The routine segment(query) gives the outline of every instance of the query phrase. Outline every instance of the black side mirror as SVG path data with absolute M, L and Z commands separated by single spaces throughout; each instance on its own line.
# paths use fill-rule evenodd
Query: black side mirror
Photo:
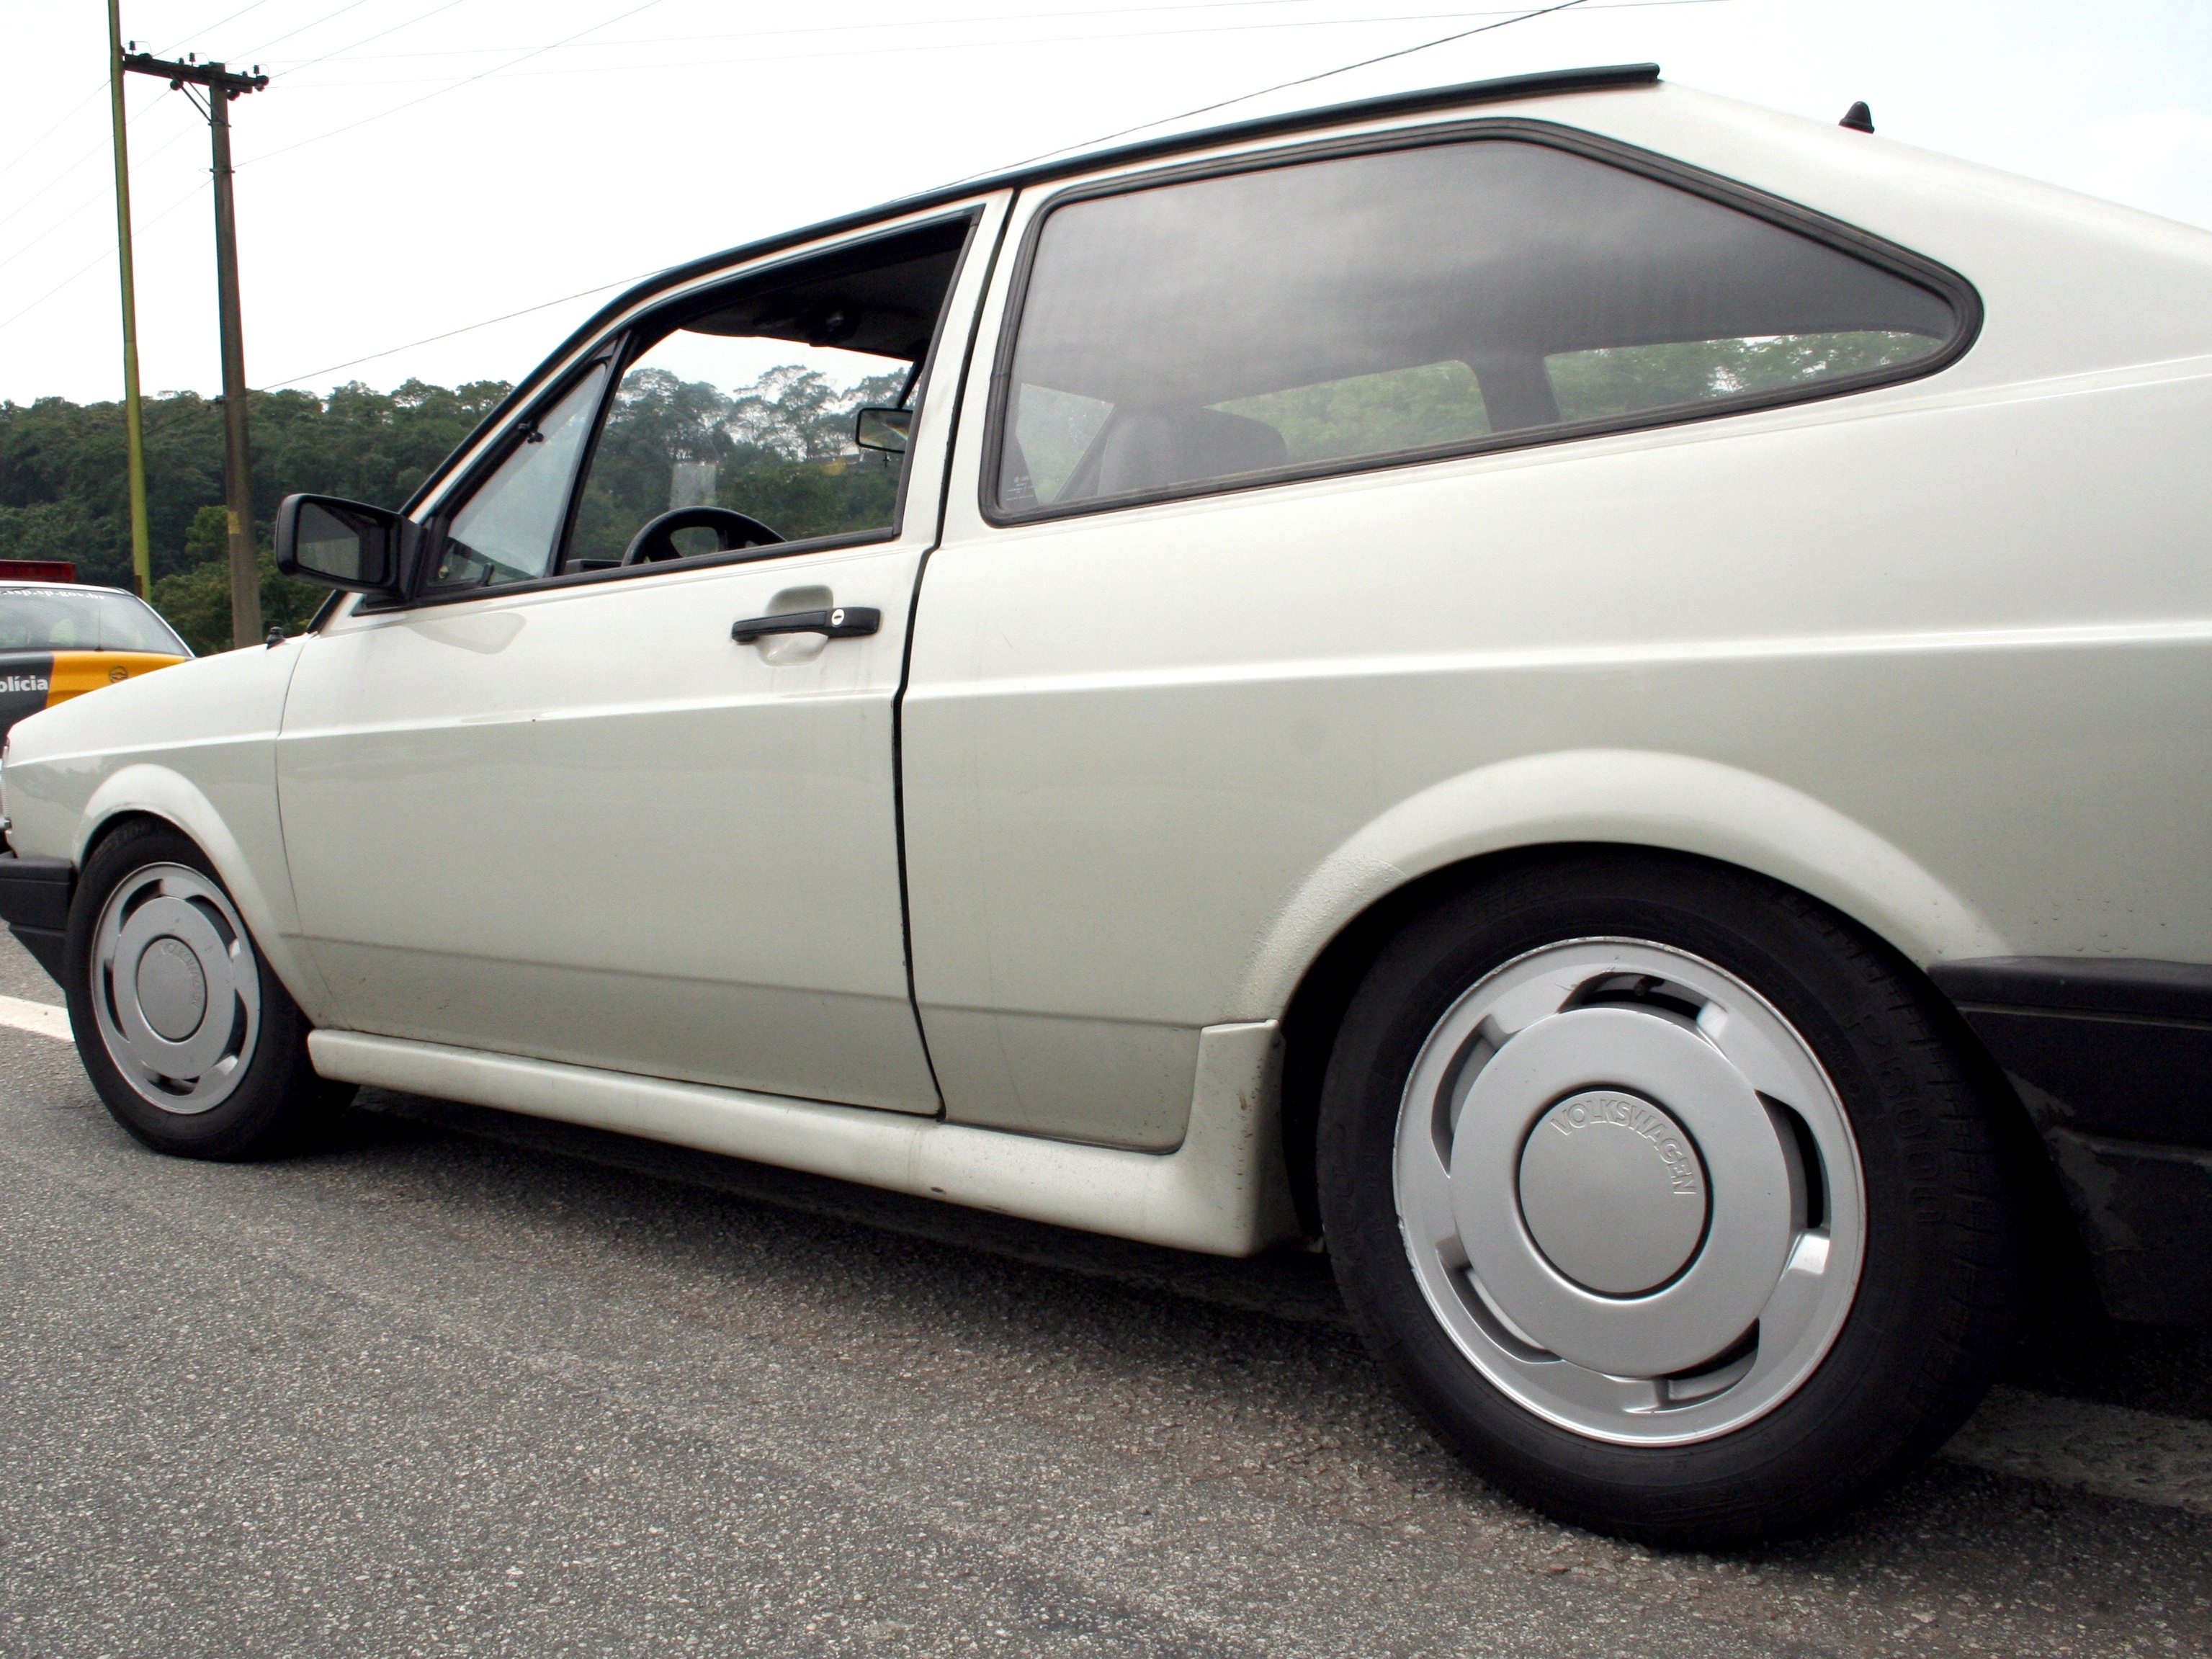
M 912 417 L 911 409 L 869 407 L 858 410 L 855 427 L 855 443 L 862 449 L 902 455 L 908 448 Z
M 401 551 L 415 527 L 395 512 L 331 497 L 294 494 L 282 501 L 276 517 L 274 536 L 276 564 L 284 574 L 349 591 L 397 593 L 401 585 Z

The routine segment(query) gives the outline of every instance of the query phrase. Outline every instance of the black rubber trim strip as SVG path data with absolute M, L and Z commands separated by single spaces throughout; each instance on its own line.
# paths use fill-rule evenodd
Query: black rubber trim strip
M 2039 1133 L 2077 1225 L 2105 1310 L 2117 1319 L 2164 1322 L 2212 1321 L 2212 965 L 2144 959 L 2011 957 L 1936 963 L 1927 971 L 2007 1076 Z
M 11 925 L 9 931 L 49 975 L 58 987 L 66 989 L 65 969 L 66 935 L 64 932 Z
M 0 854 L 0 918 L 13 927 L 60 932 L 65 930 L 76 872 L 74 864 L 64 859 L 20 855 L 11 852 Z
M 1935 984 L 1960 1006 L 2041 1010 L 2078 1015 L 2114 1015 L 2153 1020 L 2198 1022 L 2212 1026 L 2212 965 L 2146 959 L 2009 957 L 1936 963 L 1927 970 Z
M 891 744 L 894 822 L 903 962 L 909 1006 L 939 1104 L 937 1118 L 943 1121 L 947 1115 L 942 1084 L 936 1067 L 919 1000 L 915 970 L 905 804 L 904 707 L 911 677 L 915 640 L 926 574 L 933 552 L 942 544 L 964 406 L 981 325 L 1014 204 L 1010 201 L 993 235 L 974 304 L 966 314 L 964 343 L 953 382 L 946 442 L 936 482 L 935 515 L 929 538 L 915 562 L 901 649 L 899 678 L 892 697 Z M 958 291 L 967 260 L 975 253 L 976 240 L 972 232 L 946 299 L 945 316 L 950 317 L 951 295 Z
M 2081 1235 L 2101 1303 L 2115 1319 L 2165 1324 L 2199 1324 L 2212 1320 L 2212 1151 L 2119 1139 L 2052 1128 L 2045 1136 L 2063 1193 Z
M 410 514 L 442 484 L 453 464 L 535 395 L 550 371 L 596 338 L 624 313 L 659 293 L 724 268 L 885 221 L 971 200 L 988 194 L 1182 153 L 1370 120 L 1521 98 L 1653 85 L 1661 78 L 1656 63 L 1592 67 L 1509 76 L 1394 94 L 1243 121 L 1035 163 L 910 197 L 697 258 L 655 274 L 601 307 L 507 395 L 427 477 L 401 510 Z

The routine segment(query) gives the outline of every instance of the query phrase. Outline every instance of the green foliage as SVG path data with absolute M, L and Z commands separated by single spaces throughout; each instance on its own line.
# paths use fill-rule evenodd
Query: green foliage
M 840 391 L 817 371 L 785 365 L 726 396 L 706 382 L 686 382 L 664 368 L 640 368 L 625 377 L 592 461 L 578 515 L 573 554 L 586 558 L 618 558 L 639 527 L 675 504 L 679 465 L 713 466 L 714 502 L 757 517 L 789 539 L 888 526 L 892 520 L 898 477 L 896 459 L 857 450 L 850 436 L 854 410 L 895 401 L 903 374 L 878 375 Z
M 1573 422 L 1765 391 L 1908 362 L 1935 349 L 1939 343 L 1927 337 L 1893 331 L 1860 331 L 1613 348 L 1556 355 L 1547 363 L 1563 420 Z
M 191 562 L 187 568 L 155 580 L 150 601 L 198 655 L 233 648 L 228 539 L 228 513 L 222 506 L 202 507 L 185 533 L 185 551 Z M 258 553 L 262 628 L 282 625 L 289 635 L 302 629 L 322 602 L 328 590 L 283 576 L 276 568 L 273 550 L 264 538 Z
M 899 476 L 896 459 L 858 451 L 850 440 L 854 410 L 896 401 L 902 376 L 887 374 L 840 390 L 814 372 L 787 366 L 730 393 L 653 368 L 628 376 L 596 454 L 579 518 L 577 551 L 587 556 L 617 557 L 640 524 L 669 507 L 678 463 L 712 463 L 715 501 L 760 518 L 790 538 L 890 524 Z M 476 382 L 450 390 L 411 380 L 389 393 L 352 384 L 322 398 L 295 391 L 254 394 L 251 415 L 263 621 L 294 631 L 313 617 L 325 590 L 276 574 L 267 536 L 276 505 L 288 493 L 319 492 L 398 508 L 509 389 L 503 382 Z M 0 556 L 73 559 L 85 582 L 131 586 L 122 406 L 45 398 L 27 405 L 0 402 Z M 148 400 L 145 416 L 154 605 L 199 653 L 231 647 L 226 514 L 222 501 L 222 434 L 219 404 L 184 392 Z
M 1047 504 L 1056 500 L 1112 412 L 1113 405 L 1103 400 L 1037 385 L 1024 385 L 1020 389 L 1015 426 L 1022 460 L 1026 464 L 1036 500 Z
M 1490 426 L 1474 373 L 1461 362 L 1441 362 L 1365 374 L 1217 404 L 1221 410 L 1264 421 L 1282 433 L 1293 462 L 1305 463 L 1411 449 L 1487 435 Z
M 210 505 L 198 509 L 185 533 L 185 544 L 187 568 L 195 568 L 209 561 L 228 556 L 228 511 L 223 506 Z
M 0 506 L 0 558 L 31 560 L 79 560 L 88 539 L 94 533 L 93 516 L 82 501 L 43 501 L 25 507 Z
M 250 423 L 258 529 L 264 532 L 278 500 L 299 490 L 327 493 L 397 507 L 507 391 L 504 382 L 479 382 L 449 390 L 412 380 L 389 393 L 352 384 L 323 398 L 299 391 L 254 393 Z M 125 439 L 121 404 L 75 404 L 59 398 L 0 404 L 0 556 L 73 558 L 84 581 L 128 587 L 131 582 Z M 222 431 L 220 404 L 186 392 L 149 398 L 144 406 L 151 564 L 159 593 L 166 578 L 200 574 L 208 558 L 221 559 L 221 541 L 193 540 L 196 520 L 222 497 Z M 222 595 L 222 623 L 212 631 L 173 613 L 170 618 L 195 646 L 229 643 L 227 577 L 219 571 L 189 591 Z M 296 601 L 272 606 L 264 597 L 264 616 L 283 622 L 300 613 Z

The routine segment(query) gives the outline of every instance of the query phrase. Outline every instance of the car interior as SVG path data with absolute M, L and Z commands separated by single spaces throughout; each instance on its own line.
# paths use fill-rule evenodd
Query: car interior
M 1548 144 L 1485 139 L 1349 156 L 1076 199 L 1051 211 L 1037 236 L 1012 373 L 1022 401 L 1006 426 L 1000 503 L 1006 508 L 1118 497 L 1352 455 L 1414 450 L 1770 390 L 1929 356 L 1960 331 L 1959 309 L 1942 294 L 1814 236 L 1659 179 Z
M 577 374 L 522 426 L 493 471 L 445 517 L 445 536 L 428 586 L 448 591 L 895 528 L 904 456 L 860 449 L 854 416 L 864 405 L 911 410 L 971 220 L 963 215 L 717 286 L 651 314 L 603 357 Z

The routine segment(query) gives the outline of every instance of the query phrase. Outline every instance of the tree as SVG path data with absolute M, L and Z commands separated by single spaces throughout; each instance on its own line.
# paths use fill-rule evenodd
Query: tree
M 706 382 L 687 382 L 665 369 L 641 367 L 625 376 L 593 458 L 580 508 L 574 544 L 577 557 L 617 559 L 640 526 L 673 505 L 678 466 L 712 464 L 714 504 L 748 514 L 791 539 L 890 524 L 899 478 L 896 459 L 859 450 L 851 437 L 854 412 L 862 405 L 895 401 L 905 377 L 900 373 L 872 377 L 840 390 L 814 370 L 787 364 L 726 395 Z
M 193 561 L 187 568 L 156 580 L 150 600 L 198 655 L 231 649 L 232 637 L 226 508 L 211 505 L 199 508 L 185 537 L 185 553 Z M 264 623 L 295 633 L 306 625 L 326 596 L 327 589 L 283 576 L 276 568 L 273 549 L 264 540 L 258 549 L 259 590 Z
M 850 441 L 852 412 L 863 404 L 894 401 L 902 376 L 882 375 L 841 390 L 814 372 L 787 366 L 730 393 L 652 368 L 626 377 L 594 459 L 578 525 L 578 551 L 617 557 L 639 524 L 668 508 L 678 463 L 713 463 L 717 502 L 754 514 L 791 538 L 889 524 L 899 477 L 895 459 L 860 453 Z M 277 574 L 268 544 L 276 504 L 292 492 L 325 493 L 398 509 L 510 391 L 506 382 L 477 381 L 449 389 L 412 380 L 386 393 L 355 382 L 323 396 L 288 390 L 252 395 L 252 459 L 264 617 L 290 630 L 306 624 L 325 591 Z M 0 557 L 72 559 L 83 581 L 128 587 L 131 576 L 122 405 L 42 398 L 27 404 L 0 402 Z M 227 649 L 230 634 L 222 480 L 222 441 L 220 405 L 183 392 L 149 399 L 145 422 L 155 604 L 198 651 Z

